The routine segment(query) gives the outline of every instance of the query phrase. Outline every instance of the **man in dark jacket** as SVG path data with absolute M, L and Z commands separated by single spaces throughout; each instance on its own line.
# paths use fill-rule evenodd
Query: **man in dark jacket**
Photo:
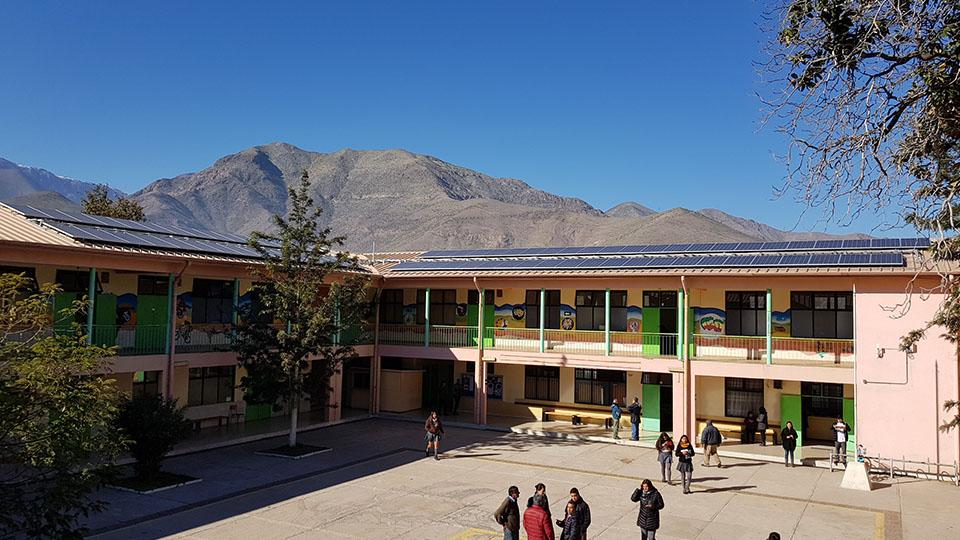
M 834 458 L 833 460 L 835 464 L 841 462 L 846 465 L 847 461 L 846 456 L 846 448 L 850 427 L 842 418 L 837 418 L 832 427 L 832 430 L 834 434 Z
M 639 428 L 641 420 L 642 411 L 642 407 L 639 402 L 639 398 L 635 397 L 632 403 L 628 407 L 628 412 L 630 413 L 632 430 L 631 433 L 631 440 L 635 441 L 639 441 Z
M 641 529 L 641 538 L 644 540 L 655 540 L 656 531 L 659 527 L 659 511 L 664 508 L 664 504 L 661 494 L 653 486 L 650 480 L 646 479 L 641 482 L 641 487 L 635 490 L 630 498 L 634 502 L 639 502 L 640 506 L 637 520 L 637 524 Z
M 587 530 L 591 522 L 591 515 L 589 506 L 580 495 L 579 491 L 576 487 L 570 489 L 570 499 L 567 504 L 573 503 L 577 517 L 577 522 L 582 532 L 581 535 L 581 540 L 587 540 Z M 562 527 L 560 521 L 558 521 L 558 525 Z
M 519 540 L 520 518 L 520 514 L 519 507 L 517 502 L 520 494 L 517 486 L 511 486 L 508 490 L 508 495 L 495 512 L 494 515 L 495 520 L 503 527 L 504 535 L 504 540 Z
M 722 442 L 722 436 L 719 430 L 713 424 L 712 420 L 707 420 L 706 425 L 701 435 L 701 444 L 704 448 L 704 459 L 703 466 L 706 467 L 710 466 L 711 456 L 716 455 L 718 468 L 722 468 L 722 464 L 718 452 L 718 448 Z
M 613 430 L 613 439 L 619 439 L 620 421 L 622 413 L 621 407 L 619 405 L 618 401 L 615 397 L 611 407 L 611 411 Z

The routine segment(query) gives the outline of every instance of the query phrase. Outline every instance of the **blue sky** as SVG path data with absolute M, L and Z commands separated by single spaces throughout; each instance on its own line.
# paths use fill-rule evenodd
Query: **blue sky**
M 539 188 L 581 198 L 602 209 L 630 199 L 657 209 L 715 207 L 784 228 L 794 227 L 802 209 L 790 200 L 773 201 L 773 187 L 781 183 L 785 170 L 775 157 L 784 151 L 784 141 L 769 128 L 761 130 L 759 92 L 764 92 L 755 63 L 763 59 L 762 2 L 272 2 L 169 2 L 7 3 L 0 30 L 0 157 L 132 191 L 155 179 L 201 169 L 223 155 L 272 141 L 285 141 L 310 150 L 406 148 L 496 176 L 520 178 Z M 846 232 L 852 230 L 805 219 L 801 228 Z M 878 218 L 858 221 L 855 230 L 868 232 Z

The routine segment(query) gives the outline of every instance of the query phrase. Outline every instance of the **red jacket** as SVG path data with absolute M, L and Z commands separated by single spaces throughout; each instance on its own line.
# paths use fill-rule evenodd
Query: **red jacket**
M 547 513 L 544 509 L 535 505 L 526 509 L 523 515 L 523 526 L 527 534 L 529 540 L 555 540 L 553 526 Z

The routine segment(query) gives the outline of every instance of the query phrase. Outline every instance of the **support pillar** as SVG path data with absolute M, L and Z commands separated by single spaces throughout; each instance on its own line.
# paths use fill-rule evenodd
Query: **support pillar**
M 96 287 L 96 275 L 97 271 L 95 267 L 91 267 L 89 271 L 88 296 L 87 318 L 86 325 L 86 335 L 87 344 L 92 344 L 93 340 L 95 309 Z
M 330 388 L 327 406 L 327 421 L 337 421 L 341 419 L 343 406 L 342 399 L 343 375 L 343 367 L 342 365 L 332 374 L 330 382 Z
M 375 309 L 374 319 L 373 354 L 370 361 L 370 379 L 369 414 L 379 414 L 380 392 L 380 368 L 381 362 L 379 342 L 380 310 L 380 301 L 381 289 L 377 289 L 375 295 L 374 309 Z
M 539 316 L 539 352 L 543 353 L 546 349 L 545 344 L 545 320 L 546 308 L 545 304 L 546 298 L 545 289 L 541 287 L 540 293 Z
M 610 331 L 611 321 L 611 292 L 608 287 L 605 291 L 604 330 L 605 347 L 604 350 L 606 356 L 609 356 L 611 352 L 611 335 Z
M 766 309 L 766 362 L 768 365 L 772 364 L 773 347 L 772 346 L 772 293 L 771 289 L 766 289 L 766 299 L 765 303 Z
M 685 357 L 686 335 L 686 327 L 685 296 L 684 289 L 678 289 L 677 330 L 677 359 L 682 361 Z
M 668 426 L 661 425 L 661 429 L 665 431 L 669 429 L 672 433 L 675 443 L 685 431 L 686 419 L 685 421 L 686 402 L 685 379 L 686 375 L 683 371 L 670 372 L 673 388 L 672 393 L 672 425 Z
M 429 347 L 430 341 L 430 288 L 426 288 L 425 291 L 424 321 L 425 325 L 424 330 L 424 347 Z M 481 305 L 482 307 L 482 300 Z
M 479 290 L 478 311 L 478 340 L 477 357 L 475 361 L 474 378 L 474 420 L 476 424 L 486 424 L 486 382 L 485 365 L 483 361 L 484 350 L 485 324 L 484 309 L 485 289 Z
M 166 363 L 164 376 L 165 394 L 168 399 L 173 399 L 173 388 L 174 366 L 173 358 L 175 353 L 175 345 L 174 347 L 176 318 L 175 313 L 175 288 L 176 282 L 174 273 L 169 273 L 168 278 L 167 307 L 167 321 L 165 337 L 165 347 Z

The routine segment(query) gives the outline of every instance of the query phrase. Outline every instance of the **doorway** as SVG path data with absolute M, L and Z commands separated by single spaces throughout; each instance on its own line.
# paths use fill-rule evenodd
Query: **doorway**
M 676 291 L 666 290 L 643 291 L 642 325 L 643 339 L 643 354 L 651 356 L 675 356 L 677 352 L 677 316 L 678 296 Z

